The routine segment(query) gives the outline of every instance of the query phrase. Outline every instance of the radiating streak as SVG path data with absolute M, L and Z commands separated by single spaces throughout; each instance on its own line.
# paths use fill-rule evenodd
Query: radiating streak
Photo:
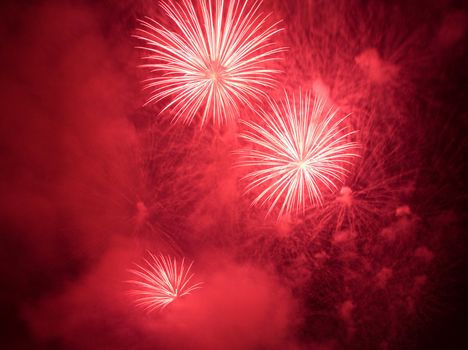
M 197 114 L 201 112 L 202 126 L 210 119 L 218 125 L 238 116 L 240 103 L 252 108 L 252 102 L 266 96 L 266 88 L 274 86 L 276 82 L 274 75 L 280 71 L 265 67 L 271 61 L 280 59 L 277 54 L 286 49 L 276 46 L 272 39 L 282 29 L 278 27 L 279 22 L 267 25 L 269 16 L 259 12 L 261 0 L 248 1 L 225 0 L 198 0 L 198 7 L 194 6 L 193 0 L 183 0 L 179 2 L 169 0 L 161 2 L 160 6 L 173 23 L 175 27 L 169 28 L 150 18 L 139 21 L 141 26 L 136 37 L 144 41 L 145 45 L 140 48 L 149 53 L 144 57 L 149 63 L 141 65 L 150 69 L 153 76 L 146 80 L 145 87 L 152 91 L 147 103 L 168 100 L 163 110 L 172 110 L 174 122 L 180 120 L 186 123 L 191 123 Z
M 190 272 L 193 262 L 186 266 L 184 257 L 179 264 L 176 259 L 160 254 L 156 256 L 150 253 L 150 259 L 145 259 L 146 266 L 135 264 L 137 268 L 129 270 L 138 279 L 126 281 L 135 287 L 128 293 L 135 298 L 136 305 L 141 307 L 150 312 L 156 309 L 163 309 L 175 300 L 189 294 L 200 287 L 202 283 L 191 283 L 194 274 Z
M 290 99 L 286 93 L 284 101 L 279 104 L 271 99 L 269 101 L 269 110 L 260 109 L 258 113 L 263 125 L 252 122 L 243 122 L 248 129 L 239 136 L 248 142 L 253 148 L 239 150 L 240 160 L 238 165 L 253 168 L 243 179 L 247 181 L 246 192 L 260 192 L 251 204 L 264 206 L 269 203 L 268 216 L 276 206 L 280 207 L 279 216 L 305 210 L 307 205 L 316 206 L 323 205 L 323 191 L 335 191 L 349 171 L 346 166 L 353 165 L 352 159 L 358 156 L 359 144 L 348 140 L 355 131 L 347 132 L 342 122 L 349 116 L 338 119 L 336 117 L 338 110 L 331 108 L 324 112 L 324 101 L 317 98 L 312 101 L 310 94 L 300 95 L 297 104 L 294 96 Z

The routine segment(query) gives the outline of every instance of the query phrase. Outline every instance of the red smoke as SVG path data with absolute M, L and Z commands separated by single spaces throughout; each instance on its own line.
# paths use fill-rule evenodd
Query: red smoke
M 141 90 L 145 72 L 137 67 L 141 62 L 134 35 L 138 18 L 163 16 L 155 1 L 60 1 L 8 2 L 1 5 L 1 34 L 0 223 L 0 256 L 2 263 L 2 338 L 5 349 L 454 349 L 466 348 L 466 262 L 467 246 L 464 223 L 466 192 L 464 158 L 466 153 L 467 5 L 456 1 L 395 2 L 365 1 L 267 0 L 261 6 L 264 13 L 273 12 L 275 19 L 283 18 L 284 30 L 277 39 L 289 49 L 281 56 L 281 88 L 268 93 L 275 100 L 285 91 L 311 90 L 348 114 L 350 130 L 358 130 L 362 153 L 352 172 L 336 192 L 325 195 L 323 207 L 308 208 L 302 216 L 281 219 L 265 218 L 263 209 L 249 206 L 253 198 L 243 194 L 235 150 L 240 148 L 237 123 L 218 128 L 172 124 L 161 103 L 143 107 L 146 96 Z M 202 288 L 168 306 L 163 312 L 146 313 L 134 307 L 125 281 L 132 277 L 127 270 L 142 259 L 146 250 L 194 259 L 193 271 L 204 283 Z M 245 105 L 240 109 L 244 121 L 259 121 Z

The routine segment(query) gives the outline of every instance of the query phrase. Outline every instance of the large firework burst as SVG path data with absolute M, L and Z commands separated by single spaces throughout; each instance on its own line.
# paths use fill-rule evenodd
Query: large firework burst
M 146 266 L 142 266 L 137 264 L 137 268 L 129 270 L 139 279 L 127 281 L 136 287 L 129 293 L 135 297 L 136 305 L 142 307 L 150 312 L 156 309 L 163 309 L 176 299 L 189 294 L 196 289 L 200 288 L 201 283 L 190 283 L 193 275 L 190 271 L 193 262 L 186 266 L 183 258 L 179 264 L 175 258 L 160 254 L 156 256 L 150 253 L 150 259 L 145 259 Z
M 148 103 L 171 99 L 162 110 L 171 109 L 175 119 L 189 124 L 200 111 L 202 126 L 209 118 L 217 125 L 237 116 L 240 104 L 251 106 L 252 101 L 266 95 L 265 88 L 275 85 L 274 76 L 277 70 L 266 67 L 267 62 L 280 58 L 276 54 L 285 49 L 276 46 L 271 40 L 274 35 L 281 30 L 277 22 L 267 26 L 269 15 L 264 16 L 259 10 L 261 0 L 246 1 L 241 4 L 236 0 L 210 0 L 199 0 L 195 6 L 192 0 L 184 0 L 179 3 L 168 0 L 161 3 L 161 7 L 174 24 L 171 29 L 150 18 L 140 21 L 141 25 L 136 36 L 146 42 L 142 49 L 149 53 L 145 58 L 149 62 L 143 66 L 150 68 L 154 76 L 147 80 L 146 88 L 152 90 Z
M 297 102 L 295 97 L 290 98 L 285 93 L 285 99 L 279 104 L 269 99 L 269 110 L 260 109 L 258 114 L 264 124 L 262 126 L 253 122 L 243 122 L 249 129 L 241 134 L 242 138 L 250 143 L 253 148 L 240 150 L 240 165 L 256 168 L 243 178 L 249 181 L 246 192 L 257 190 L 260 192 L 251 204 L 269 205 L 267 216 L 277 205 L 280 207 L 279 216 L 305 210 L 308 205 L 316 206 L 323 204 L 323 191 L 332 191 L 337 189 L 337 183 L 341 183 L 348 172 L 353 158 L 357 157 L 358 143 L 349 140 L 354 131 L 347 131 L 343 123 L 347 116 L 337 119 L 338 110 L 332 107 L 325 110 L 325 101 L 318 98 L 312 99 L 311 94 L 300 95 Z

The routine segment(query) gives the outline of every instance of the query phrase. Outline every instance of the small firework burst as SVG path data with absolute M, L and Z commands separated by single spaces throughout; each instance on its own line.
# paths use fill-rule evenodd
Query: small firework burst
M 245 192 L 257 190 L 260 192 L 252 204 L 269 205 L 267 216 L 276 206 L 280 207 L 279 216 L 305 211 L 308 206 L 320 206 L 323 202 L 323 192 L 337 190 L 337 183 L 342 183 L 354 158 L 358 157 L 358 143 L 349 140 L 354 131 L 347 131 L 343 123 L 347 116 L 337 119 L 338 110 L 333 108 L 325 109 L 325 102 L 318 98 L 312 99 L 310 94 L 300 95 L 297 104 L 294 95 L 291 100 L 286 93 L 283 103 L 279 104 L 270 99 L 269 104 L 270 110 L 261 109 L 258 114 L 264 124 L 262 126 L 253 122 L 244 122 L 248 129 L 242 133 L 241 137 L 252 145 L 252 149 L 239 150 L 240 158 L 239 165 L 256 168 L 242 178 L 249 181 Z
M 146 44 L 141 48 L 149 54 L 144 58 L 149 62 L 143 67 L 148 67 L 156 75 L 147 80 L 146 87 L 152 91 L 148 103 L 171 99 L 165 106 L 163 110 L 171 109 L 175 121 L 181 120 L 186 123 L 191 123 L 197 114 L 201 113 L 202 126 L 210 119 L 218 125 L 237 117 L 240 104 L 250 106 L 252 101 L 266 95 L 265 88 L 275 86 L 274 75 L 279 72 L 264 65 L 270 61 L 279 59 L 277 54 L 285 49 L 273 44 L 272 39 L 280 30 L 277 22 L 267 26 L 269 15 L 264 16 L 259 10 L 262 1 L 246 1 L 241 4 L 238 0 L 200 0 L 196 6 L 192 0 L 184 0 L 179 3 L 169 0 L 161 3 L 161 8 L 174 24 L 174 28 L 169 28 L 150 18 L 140 21 L 141 25 L 136 36 Z
M 172 258 L 161 254 L 157 256 L 149 253 L 151 259 L 145 259 L 146 267 L 136 264 L 137 268 L 129 270 L 139 279 L 127 281 L 136 287 L 129 292 L 134 297 L 136 305 L 142 307 L 149 312 L 158 309 L 163 309 L 175 300 L 189 294 L 200 287 L 202 283 L 192 283 L 191 281 L 194 274 L 190 272 L 193 262 L 188 265 L 185 264 L 185 257 L 179 263 L 176 258 Z

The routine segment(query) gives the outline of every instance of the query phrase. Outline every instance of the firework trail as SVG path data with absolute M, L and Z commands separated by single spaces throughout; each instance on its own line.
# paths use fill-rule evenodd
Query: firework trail
M 151 260 L 145 259 L 146 267 L 137 264 L 137 269 L 129 270 L 139 279 L 127 281 L 135 286 L 135 289 L 131 290 L 130 294 L 135 297 L 136 305 L 141 307 L 150 312 L 156 309 L 163 309 L 175 300 L 189 294 L 200 287 L 202 283 L 190 283 L 194 274 L 189 272 L 193 262 L 186 266 L 184 258 L 180 263 L 174 258 L 160 254 L 156 256 L 150 253 Z
M 161 7 L 174 24 L 173 30 L 150 18 L 140 21 L 141 26 L 136 37 L 144 41 L 142 49 L 149 54 L 144 58 L 149 62 L 143 66 L 149 68 L 155 76 L 147 80 L 146 87 L 152 91 L 147 103 L 156 102 L 170 98 L 163 110 L 171 109 L 174 121 L 182 120 L 186 124 L 191 123 L 197 114 L 201 112 L 201 126 L 211 119 L 213 123 L 218 125 L 237 117 L 240 105 L 252 106 L 250 102 L 266 96 L 265 88 L 274 86 L 277 70 L 267 68 L 267 64 L 280 58 L 276 55 L 285 49 L 276 46 L 271 40 L 280 30 L 278 22 L 268 25 L 269 15 L 264 16 L 259 10 L 262 1 L 245 1 L 242 5 L 236 0 L 200 0 L 197 6 L 190 0 L 184 0 L 180 4 L 169 0 L 161 3 Z
M 352 165 L 352 159 L 357 157 L 358 144 L 348 140 L 355 131 L 347 132 L 343 122 L 348 116 L 336 120 L 338 110 L 332 108 L 325 110 L 325 102 L 317 97 L 312 101 L 311 95 L 307 92 L 304 96 L 300 95 L 297 105 L 294 95 L 291 100 L 285 93 L 285 99 L 280 105 L 269 99 L 270 112 L 260 108 L 259 116 L 263 122 L 264 126 L 251 122 L 243 122 L 250 129 L 242 133 L 241 137 L 252 145 L 254 149 L 244 149 L 239 151 L 240 157 L 239 165 L 260 168 L 249 173 L 242 179 L 250 181 L 246 188 L 247 193 L 260 188 L 260 193 L 253 201 L 252 205 L 271 203 L 267 215 L 271 213 L 275 206 L 280 205 L 279 216 L 305 210 L 306 205 L 322 206 L 324 190 L 332 191 L 337 189 L 337 183 L 342 182 L 349 171 L 346 166 Z

